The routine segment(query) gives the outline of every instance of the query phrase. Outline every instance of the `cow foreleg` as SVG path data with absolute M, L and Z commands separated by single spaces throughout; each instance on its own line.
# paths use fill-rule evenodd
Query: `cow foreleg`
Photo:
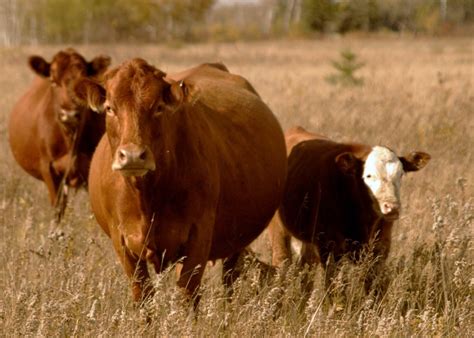
M 291 236 L 288 232 L 284 227 L 281 222 L 277 213 L 272 220 L 268 228 L 272 251 L 272 265 L 279 268 L 283 267 L 291 262 Z
M 46 161 L 42 161 L 40 171 L 41 169 L 41 173 L 42 179 L 45 183 L 48 189 L 50 203 L 52 206 L 56 206 L 58 193 L 58 189 L 60 184 L 61 178 L 56 175 L 50 162 L 45 160 Z
M 86 177 L 81 177 L 81 172 L 77 166 L 78 162 L 85 161 L 87 162 L 86 166 L 89 162 L 88 158 L 82 154 L 78 159 L 70 154 L 67 154 L 53 161 L 52 165 L 53 169 L 57 176 L 59 176 L 64 179 L 67 184 L 72 187 L 77 188 L 85 181 Z
M 177 285 L 185 290 L 186 298 L 194 300 L 194 308 L 196 308 L 200 299 L 200 295 L 198 294 L 198 290 L 209 256 L 212 238 L 212 234 L 209 230 L 214 225 L 215 217 L 215 213 L 209 213 L 207 217 L 203 217 L 198 225 L 194 223 L 191 227 L 186 247 L 186 251 L 181 272 L 177 283 Z
M 233 284 L 240 275 L 241 271 L 237 268 L 237 264 L 241 256 L 242 252 L 238 252 L 223 260 L 222 276 L 222 280 L 225 288 L 226 294 L 228 298 L 232 297 L 233 291 Z
M 386 272 L 386 265 L 385 263 L 388 257 L 391 245 L 391 234 L 393 222 L 385 222 L 381 224 L 379 232 L 376 236 L 374 247 L 374 257 L 376 261 L 370 267 L 365 279 L 365 290 L 367 295 L 373 287 L 376 296 L 383 296 L 388 288 L 389 280 L 388 274 Z
M 338 298 L 344 298 L 345 289 L 344 276 L 339 276 L 343 279 L 338 279 L 343 263 L 341 260 L 343 256 L 337 252 L 334 252 L 334 244 L 332 241 L 328 246 L 328 251 L 323 250 L 318 253 L 320 257 L 322 262 L 324 262 L 325 278 L 325 288 L 331 303 L 336 303 L 339 301 L 345 301 Z
M 302 288 L 304 301 L 300 304 L 305 304 L 311 295 L 312 291 L 314 287 L 314 273 L 312 273 L 317 266 L 319 262 L 319 257 L 317 252 L 317 248 L 313 243 L 302 242 L 300 257 L 298 261 L 298 265 L 302 267 L 307 269 L 305 273 L 302 278 L 301 285 Z
M 131 281 L 131 285 L 133 300 L 140 303 L 152 297 L 154 292 L 151 284 L 150 283 L 150 277 L 148 272 L 146 260 L 137 257 L 126 247 L 125 242 L 119 235 L 113 235 L 113 241 L 115 250 L 121 262 L 125 272 Z

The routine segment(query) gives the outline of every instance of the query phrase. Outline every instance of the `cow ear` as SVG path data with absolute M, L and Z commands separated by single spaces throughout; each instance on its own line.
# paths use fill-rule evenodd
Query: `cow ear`
M 349 152 L 345 152 L 340 154 L 335 158 L 335 161 L 337 166 L 341 171 L 342 172 L 347 175 L 355 175 L 357 171 L 357 168 L 358 160 L 354 155 L 353 153 Z
M 49 76 L 50 78 L 50 63 L 49 63 L 40 56 L 33 55 L 35 56 L 30 56 L 28 62 L 30 67 L 34 72 L 40 76 L 48 78 Z
M 399 157 L 400 161 L 401 161 L 403 166 L 403 170 L 406 172 L 417 171 L 425 167 L 431 158 L 432 157 L 428 154 L 423 152 L 413 152 L 408 155 L 402 156 L 404 157 Z
M 103 73 L 108 67 L 111 63 L 111 59 L 109 56 L 101 55 L 96 57 L 93 60 L 88 63 L 88 75 L 90 76 L 94 76 Z
M 103 112 L 103 105 L 105 101 L 106 97 L 106 92 L 104 88 L 98 83 L 86 78 L 82 78 L 76 82 L 73 87 L 73 91 L 76 99 L 81 103 L 90 107 L 94 111 L 99 113 Z
M 172 113 L 178 110 L 184 101 L 186 97 L 187 93 L 187 87 L 184 81 L 176 81 L 169 79 L 164 79 L 167 84 L 168 84 L 165 88 L 163 95 L 163 99 L 166 106 L 166 110 Z

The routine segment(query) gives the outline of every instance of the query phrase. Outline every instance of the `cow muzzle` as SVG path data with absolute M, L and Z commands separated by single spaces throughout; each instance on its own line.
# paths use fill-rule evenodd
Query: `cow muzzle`
M 394 221 L 398 219 L 400 214 L 400 204 L 397 202 L 384 202 L 380 203 L 380 208 L 384 218 L 388 221 Z
M 130 144 L 128 145 L 119 147 L 115 153 L 114 160 L 112 164 L 112 168 L 114 171 L 118 171 L 123 175 L 128 177 L 131 176 L 143 176 L 150 171 L 154 171 L 156 167 L 153 154 L 148 147 L 140 147 L 134 144 Z
M 60 109 L 59 114 L 59 120 L 64 124 L 70 127 L 74 127 L 78 125 L 79 125 L 80 119 L 80 112 L 77 110 L 72 110 Z

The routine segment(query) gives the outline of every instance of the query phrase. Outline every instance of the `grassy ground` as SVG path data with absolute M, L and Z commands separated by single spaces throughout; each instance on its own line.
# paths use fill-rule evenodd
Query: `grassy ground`
M 389 266 L 392 282 L 383 300 L 378 302 L 362 293 L 363 277 L 370 261 L 356 267 L 347 265 L 345 277 L 339 279 L 336 286 L 345 296 L 345 303 L 333 306 L 326 301 L 321 268 L 309 272 L 316 285 L 308 301 L 304 300 L 301 284 L 305 273 L 292 266 L 287 273 L 268 278 L 250 262 L 242 279 L 237 282 L 232 304 L 225 302 L 218 264 L 208 270 L 203 283 L 203 297 L 196 317 L 180 306 L 180 294 L 174 286 L 174 272 L 170 270 L 155 278 L 157 296 L 148 307 L 153 322 L 146 326 L 142 312 L 133 307 L 127 282 L 108 239 L 100 230 L 90 212 L 86 192 L 79 192 L 70 205 L 61 229 L 55 228 L 45 186 L 25 174 L 14 162 L 7 142 L 7 123 L 12 105 L 26 89 L 33 76 L 25 63 L 29 54 L 39 54 L 49 58 L 61 47 L 29 47 L 0 50 L 0 288 L 0 336 L 128 336 L 147 335 L 258 336 L 474 336 L 473 299 L 474 289 L 472 232 L 474 165 L 472 149 L 474 133 L 474 57 L 472 39 L 430 39 L 390 38 L 354 39 L 344 38 L 308 41 L 195 45 L 166 47 L 152 46 L 77 46 L 78 50 L 89 58 L 100 53 L 110 54 L 115 64 L 133 56 L 140 56 L 167 72 L 177 71 L 204 61 L 222 61 L 233 71 L 249 79 L 286 128 L 296 124 L 339 140 L 349 140 L 386 145 L 401 153 L 417 150 L 429 152 L 433 158 L 426 168 L 405 178 L 402 190 L 403 213 L 395 228 Z M 348 47 L 366 64 L 357 74 L 364 78 L 364 86 L 347 88 L 330 84 L 324 79 L 335 72 L 331 64 Z M 269 261 L 268 244 L 263 236 L 256 245 L 260 258 Z

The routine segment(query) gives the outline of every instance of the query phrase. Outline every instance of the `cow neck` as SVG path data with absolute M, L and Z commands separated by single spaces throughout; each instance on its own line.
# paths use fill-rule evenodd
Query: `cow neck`
M 70 170 L 74 164 L 77 159 L 78 148 L 82 132 L 84 128 L 84 122 L 85 121 L 81 120 L 78 126 L 74 128 L 70 128 L 60 121 L 59 116 L 58 110 L 60 109 L 58 104 L 57 93 L 55 89 L 48 80 L 48 88 L 53 115 L 54 120 L 60 131 L 62 135 L 65 145 L 68 154 L 70 155 L 69 164 L 66 171 L 63 175 L 63 179 L 68 177 Z
M 158 180 L 155 184 L 164 185 L 168 190 L 172 185 L 178 189 L 187 183 L 188 172 L 197 170 L 197 164 L 202 160 L 198 149 L 200 141 L 199 134 L 196 130 L 199 126 L 201 120 L 197 111 L 192 111 L 188 112 L 185 108 L 173 113 L 168 113 L 167 116 L 163 116 L 161 127 L 162 142 L 159 142 L 159 146 L 154 154 L 159 173 L 155 176 Z
M 133 193 L 130 197 L 134 199 L 136 203 L 139 207 L 142 215 L 144 215 L 145 219 L 150 220 L 152 216 L 152 212 L 149 205 L 153 205 L 153 201 L 155 198 L 153 192 L 153 186 L 149 183 L 152 176 L 150 173 L 142 177 L 134 177 L 124 178 L 126 183 L 130 188 Z
M 352 194 L 352 202 L 355 206 L 356 210 L 358 210 L 357 215 L 358 215 L 357 220 L 359 223 L 358 228 L 363 230 L 364 234 L 364 238 L 361 238 L 365 244 L 369 241 L 371 235 L 382 219 L 374 210 L 375 204 L 376 203 L 361 178 L 357 177 L 358 182 L 357 194 Z
M 59 113 L 60 107 L 59 108 L 57 93 L 54 87 L 49 83 L 50 92 L 52 109 L 55 123 L 57 124 L 62 134 L 66 144 L 67 148 L 70 149 L 74 146 L 74 141 L 82 130 L 83 126 L 82 120 L 77 128 L 75 127 L 69 127 L 60 121 L 59 117 Z
M 147 184 L 147 180 L 141 177 L 132 177 L 128 178 L 124 178 L 125 183 L 129 188 L 127 194 L 122 196 L 124 208 L 120 215 L 122 216 L 119 220 L 119 227 L 126 245 L 136 257 L 142 257 L 143 254 L 148 259 L 154 256 L 155 250 L 150 239 L 155 237 L 155 231 L 156 227 L 154 225 L 156 212 L 152 207 L 154 204 L 154 196 L 151 192 L 151 187 Z
M 95 149 L 105 132 L 105 114 L 99 114 L 90 110 L 86 114 L 87 119 L 84 121 L 83 126 L 79 134 L 78 146 L 77 152 L 84 153 L 91 157 L 95 150 Z
M 351 175 L 335 174 L 331 174 L 333 187 L 328 189 L 332 191 L 337 192 L 335 200 L 328 202 L 338 204 L 344 206 L 345 212 L 339 214 L 338 217 L 342 222 L 344 230 L 344 236 L 348 239 L 364 243 L 367 242 L 371 227 L 376 223 L 376 218 L 372 210 L 372 201 L 364 184 L 359 178 Z

